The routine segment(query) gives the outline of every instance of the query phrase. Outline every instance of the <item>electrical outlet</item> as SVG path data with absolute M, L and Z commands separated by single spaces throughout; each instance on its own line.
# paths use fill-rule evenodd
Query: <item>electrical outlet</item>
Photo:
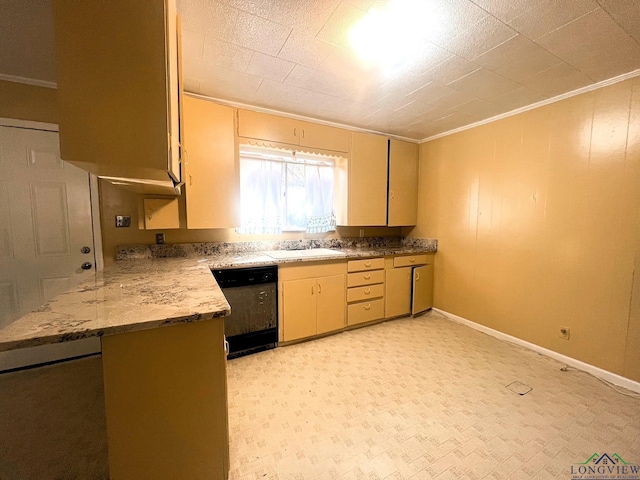
M 164 233 L 156 233 L 156 244 L 164 244 L 165 242 L 165 237 Z
M 131 226 L 131 216 L 124 216 L 118 215 L 117 217 L 116 215 L 116 220 L 115 224 L 116 228 L 127 228 Z
M 568 340 L 570 339 L 570 327 L 560 326 L 559 331 L 559 337 L 563 339 Z

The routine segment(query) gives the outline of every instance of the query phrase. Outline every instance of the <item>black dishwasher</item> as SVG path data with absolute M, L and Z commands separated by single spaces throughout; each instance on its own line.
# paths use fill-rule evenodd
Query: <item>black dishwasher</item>
M 231 314 L 225 318 L 225 333 L 229 346 L 228 358 L 233 358 L 276 347 L 278 342 L 277 307 L 277 266 L 272 266 L 247 268 L 211 270 L 231 307 Z

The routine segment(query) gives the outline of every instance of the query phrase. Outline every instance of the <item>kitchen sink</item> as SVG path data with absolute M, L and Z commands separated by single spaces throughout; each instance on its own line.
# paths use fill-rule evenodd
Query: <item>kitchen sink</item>
M 305 258 L 338 256 L 344 256 L 345 254 L 339 251 L 323 248 L 314 248 L 316 249 L 294 250 L 283 250 L 265 251 L 264 254 L 272 258 L 277 259 Z

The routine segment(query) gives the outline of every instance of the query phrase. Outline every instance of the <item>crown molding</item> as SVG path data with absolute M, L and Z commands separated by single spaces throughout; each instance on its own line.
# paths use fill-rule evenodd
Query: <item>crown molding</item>
M 531 110 L 554 103 L 585 93 L 633 78 L 640 76 L 640 68 L 630 72 L 577 89 L 536 103 L 486 119 L 442 133 L 428 137 L 418 141 L 419 144 L 425 143 L 437 139 L 490 123 Z
M 263 113 L 309 122 L 364 133 L 370 133 L 384 136 L 412 143 L 419 143 L 418 139 L 395 135 L 387 133 L 358 127 L 319 119 L 280 111 L 272 109 L 222 99 L 203 95 L 191 92 L 184 92 L 189 96 L 237 108 L 241 108 Z
M 0 117 L 0 127 L 10 127 L 27 129 L 57 132 L 60 130 L 57 124 L 47 123 L 28 120 L 24 120 Z
M 43 80 L 33 79 L 29 78 L 10 75 L 0 73 L 0 80 L 16 83 L 42 87 L 56 89 L 58 85 L 54 82 L 51 82 Z

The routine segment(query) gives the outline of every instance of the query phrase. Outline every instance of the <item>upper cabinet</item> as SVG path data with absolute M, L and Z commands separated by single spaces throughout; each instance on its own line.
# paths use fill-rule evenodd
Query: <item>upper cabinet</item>
M 341 163 L 338 167 L 338 183 L 336 188 L 338 197 L 337 219 L 338 225 L 353 226 L 384 226 L 387 222 L 387 167 L 388 139 L 384 136 L 366 133 L 352 132 L 352 141 L 349 161 Z
M 415 225 L 417 220 L 418 154 L 417 145 L 393 139 L 389 140 L 386 136 L 353 132 L 350 159 L 339 162 L 337 170 L 337 224 L 344 226 L 402 226 Z
M 275 142 L 341 152 L 349 152 L 349 146 L 350 132 L 339 128 L 283 117 L 246 110 L 238 109 L 238 136 Z
M 417 200 L 418 178 L 418 144 L 391 139 L 389 143 L 388 214 L 387 226 L 402 226 L 415 225 L 417 221 Z
M 61 157 L 99 176 L 138 180 L 173 187 L 174 182 L 181 182 L 180 162 L 179 49 L 175 0 L 152 0 L 141 2 L 114 0 L 107 2 L 79 2 L 75 0 L 54 0 L 54 14 Z
M 234 112 L 232 107 L 220 105 L 208 101 L 185 96 L 183 101 L 184 111 L 184 172 L 187 228 L 192 229 L 215 228 L 232 228 L 239 225 L 239 198 L 238 187 L 239 183 L 234 151 Z

